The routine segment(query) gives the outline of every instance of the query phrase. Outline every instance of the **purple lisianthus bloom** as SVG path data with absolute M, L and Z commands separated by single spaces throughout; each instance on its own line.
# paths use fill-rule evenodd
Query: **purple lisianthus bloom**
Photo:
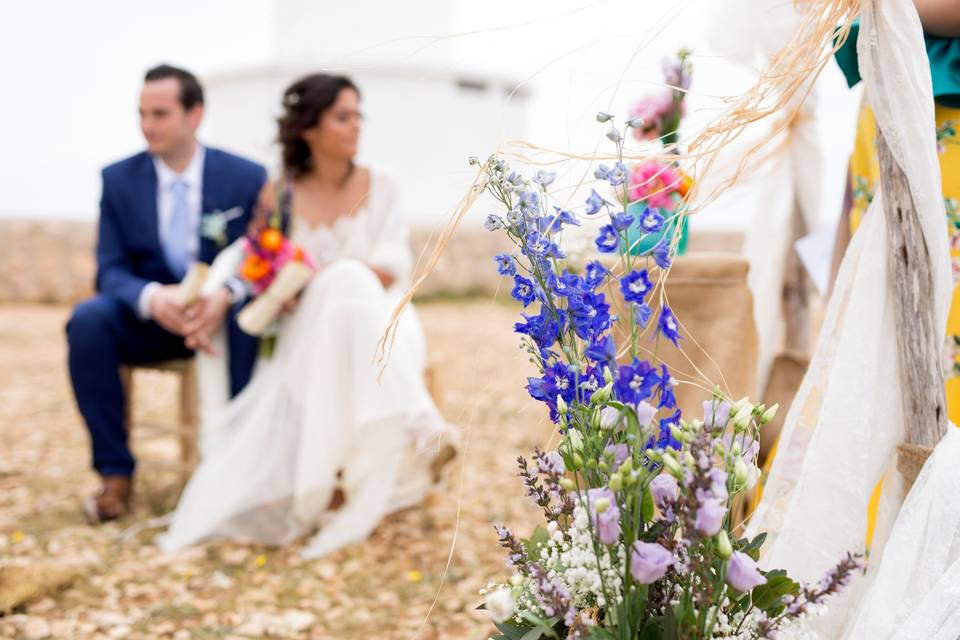
M 647 233 L 654 233 L 660 231 L 663 226 L 664 220 L 663 216 L 659 213 L 657 209 L 652 207 L 647 207 L 640 216 L 640 227 Z
M 620 443 L 616 444 L 609 444 L 604 448 L 604 452 L 612 455 L 614 464 L 611 468 L 612 471 L 616 471 L 619 467 L 630 455 L 630 451 L 628 445 L 624 443 Z
M 512 255 L 504 253 L 494 256 L 495 263 L 496 261 L 498 273 L 505 276 L 512 276 L 516 274 L 516 266 Z
M 587 491 L 590 515 L 600 541 L 603 545 L 614 545 L 619 539 L 620 532 L 619 509 L 615 495 L 611 490 L 604 488 L 594 488 Z M 607 507 L 598 513 L 597 505 L 602 504 L 605 500 Z
M 651 397 L 654 388 L 659 381 L 657 374 L 649 363 L 635 358 L 631 364 L 619 366 L 617 378 L 614 384 L 614 391 L 617 399 L 624 403 L 637 404 L 641 401 Z
M 662 578 L 675 561 L 673 554 L 659 543 L 649 543 L 637 540 L 632 547 L 630 570 L 633 577 L 639 584 L 651 584 Z
M 645 269 L 639 271 L 635 270 L 620 279 L 620 287 L 624 297 L 628 302 L 643 303 L 647 294 L 652 290 L 653 285 L 649 278 L 648 271 Z
M 727 473 L 721 469 L 711 469 L 709 476 L 711 482 L 710 491 L 713 498 L 724 502 L 728 496 L 726 485 L 727 479 Z
M 708 536 L 712 536 L 719 532 L 726 514 L 726 508 L 719 500 L 712 498 L 706 498 L 700 501 L 696 514 L 695 525 L 696 530 L 702 534 Z
M 680 337 L 678 329 L 678 325 L 676 318 L 669 306 L 663 305 L 658 320 L 658 332 L 662 334 L 676 346 L 678 346 L 678 340 Z
M 633 304 L 634 318 L 636 323 L 645 329 L 652 317 L 653 311 L 650 306 L 645 303 Z
M 584 284 L 591 289 L 594 289 L 601 284 L 609 272 L 599 261 L 591 261 L 585 266 Z
M 734 589 L 740 592 L 745 592 L 754 588 L 767 582 L 766 577 L 762 575 L 758 569 L 755 561 L 748 554 L 738 551 L 734 551 L 729 559 L 726 580 L 729 585 Z
M 668 473 L 660 473 L 653 479 L 649 485 L 655 504 L 662 510 L 670 504 L 676 501 L 679 495 L 679 485 L 676 479 Z
M 668 269 L 672 263 L 671 254 L 670 243 L 667 238 L 664 238 L 656 244 L 651 253 L 656 264 L 662 269 Z
M 515 299 L 521 302 L 524 307 L 528 306 L 535 298 L 536 294 L 533 282 L 522 276 L 518 275 L 514 275 L 514 287 L 511 292 L 511 296 Z
M 584 351 L 584 355 L 588 358 L 596 362 L 606 362 L 612 365 L 616 358 L 616 347 L 613 338 L 608 334 L 592 342 L 589 347 Z
M 657 388 L 659 397 L 659 407 L 664 408 L 672 408 L 676 407 L 676 398 L 673 389 L 674 385 L 674 381 L 668 372 L 667 366 L 661 363 L 660 383 Z
M 725 427 L 729 419 L 731 406 L 729 402 L 715 399 L 703 402 L 704 410 L 704 425 L 711 429 L 721 429 Z
M 657 412 L 657 409 L 645 401 L 640 401 L 636 406 L 636 414 L 639 425 L 643 427 L 649 426 L 652 422 Z
M 600 228 L 599 233 L 595 241 L 596 246 L 601 253 L 612 253 L 616 251 L 619 246 L 620 238 L 616 230 L 613 226 L 608 224 Z
M 586 205 L 585 214 L 592 215 L 600 211 L 603 205 L 608 202 L 594 190 L 592 188 L 591 192 L 586 201 Z
M 625 212 L 620 212 L 611 215 L 611 223 L 615 230 L 619 232 L 625 230 L 630 227 L 634 220 L 633 216 Z

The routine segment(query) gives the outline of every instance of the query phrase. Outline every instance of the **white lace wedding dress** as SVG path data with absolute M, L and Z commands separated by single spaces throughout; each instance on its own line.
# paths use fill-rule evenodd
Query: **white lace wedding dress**
M 404 312 L 388 363 L 381 375 L 375 349 L 412 268 L 406 228 L 394 208 L 394 188 L 386 176 L 372 171 L 370 195 L 364 208 L 328 227 L 309 228 L 292 222 L 292 238 L 314 257 L 319 270 L 304 291 L 296 311 L 282 321 L 273 357 L 261 360 L 247 389 L 219 410 L 208 414 L 203 427 L 203 460 L 186 487 L 167 532 L 159 537 L 158 544 L 168 553 L 210 539 L 229 539 L 283 545 L 315 532 L 302 553 L 313 558 L 366 538 L 386 514 L 418 503 L 434 482 L 430 468 L 439 451 L 456 442 L 456 432 L 442 419 L 424 384 L 425 343 L 414 308 Z M 387 292 L 367 265 L 392 273 L 397 281 Z M 338 510 L 327 510 L 336 489 L 341 488 L 347 500 Z

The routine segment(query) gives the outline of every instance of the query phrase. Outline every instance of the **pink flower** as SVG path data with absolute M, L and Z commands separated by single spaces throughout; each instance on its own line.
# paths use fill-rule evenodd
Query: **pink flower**
M 741 592 L 748 591 L 759 585 L 765 584 L 767 580 L 759 571 L 755 562 L 749 555 L 739 551 L 734 551 L 729 560 L 726 581 L 734 589 Z
M 632 202 L 644 202 L 649 206 L 658 208 L 671 213 L 675 207 L 673 196 L 681 186 L 681 175 L 673 168 L 655 160 L 648 160 L 634 166 L 630 176 L 629 185 L 629 195 Z
M 634 129 L 634 135 L 638 140 L 659 138 L 662 133 L 663 120 L 672 113 L 674 109 L 673 90 L 668 88 L 663 91 L 646 96 L 637 101 L 630 110 L 630 116 L 641 118 L 644 122 L 643 128 Z
M 590 509 L 590 515 L 597 532 L 598 538 L 602 544 L 611 545 L 618 541 L 620 534 L 619 509 L 615 494 L 607 488 L 594 488 L 587 492 L 588 502 Z
M 661 545 L 657 543 L 648 543 L 640 541 L 636 541 L 633 546 L 630 569 L 633 577 L 639 584 L 650 584 L 662 578 L 668 569 L 674 562 L 673 554 Z

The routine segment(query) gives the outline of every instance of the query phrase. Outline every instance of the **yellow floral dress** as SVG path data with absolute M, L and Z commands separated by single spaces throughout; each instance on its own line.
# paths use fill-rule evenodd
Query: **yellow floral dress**
M 954 284 L 952 300 L 947 324 L 945 374 L 945 391 L 949 421 L 960 426 L 960 285 L 960 178 L 960 110 L 935 104 L 936 134 L 941 171 L 942 187 L 946 211 L 946 227 L 950 240 L 950 251 Z M 855 146 L 850 165 L 851 186 L 853 194 L 853 204 L 850 214 L 851 234 L 857 229 L 874 195 L 880 180 L 880 172 L 876 149 L 876 125 L 873 111 L 865 103 L 859 114 Z M 874 489 L 868 509 L 867 546 L 871 543 L 876 523 L 876 518 L 883 480 Z

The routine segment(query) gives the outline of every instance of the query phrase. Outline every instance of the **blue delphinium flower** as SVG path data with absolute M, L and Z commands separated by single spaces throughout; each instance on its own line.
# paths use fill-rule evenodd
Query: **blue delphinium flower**
M 664 220 L 663 216 L 654 207 L 647 207 L 641 215 L 640 218 L 640 224 L 643 230 L 647 233 L 652 233 L 660 231 L 663 226 Z
M 613 253 L 619 248 L 620 238 L 615 228 L 611 225 L 605 225 L 599 230 L 599 234 L 595 241 L 596 246 L 601 253 Z
M 597 214 L 600 210 L 607 201 L 594 190 L 592 188 L 590 195 L 587 199 L 585 213 L 589 215 Z
M 495 231 L 504 227 L 503 220 L 498 216 L 493 214 L 489 214 L 484 223 L 485 229 L 489 231 Z
M 614 392 L 617 399 L 625 403 L 636 404 L 652 396 L 653 390 L 659 381 L 659 377 L 649 363 L 635 358 L 630 365 L 620 365 L 617 377 L 614 383 Z
M 544 232 L 553 233 L 561 231 L 563 225 L 567 224 L 575 226 L 580 226 L 580 223 L 572 213 L 559 207 L 554 207 L 556 214 L 546 219 L 548 222 Z
M 681 443 L 675 439 L 671 431 L 670 426 L 679 427 L 681 413 L 679 409 L 671 415 L 665 418 L 661 419 L 660 424 L 659 436 L 654 443 L 653 439 L 648 443 L 648 447 L 654 446 L 661 449 L 672 448 L 676 450 L 681 450 Z
M 630 302 L 641 303 L 645 301 L 646 295 L 652 290 L 653 285 L 649 278 L 647 270 L 636 270 L 620 279 L 620 287 L 625 300 Z
M 668 269 L 670 266 L 672 261 L 671 257 L 670 242 L 665 236 L 653 249 L 651 253 L 656 264 L 662 269 Z
M 533 178 L 533 182 L 539 184 L 541 187 L 546 188 L 556 179 L 558 173 L 543 170 L 539 170 Z
M 616 231 L 625 231 L 633 222 L 635 217 L 625 212 L 619 212 L 611 216 L 611 221 L 612 225 Z
M 511 171 L 511 173 L 505 178 L 509 183 L 515 187 L 519 187 L 524 184 L 524 180 L 521 174 L 520 174 L 515 171 Z
M 508 276 L 512 276 L 516 274 L 516 265 L 513 257 L 510 254 L 502 253 L 493 257 L 497 265 L 497 270 L 500 275 Z
M 584 352 L 584 355 L 595 362 L 601 363 L 614 364 L 616 357 L 616 346 L 612 337 L 608 334 L 594 340 Z
M 598 365 L 593 367 L 589 367 L 579 379 L 577 400 L 584 404 L 589 404 L 591 398 L 594 392 L 605 385 L 603 374 L 604 365 Z
M 527 335 L 533 340 L 542 351 L 550 348 L 556 343 L 565 328 L 567 313 L 563 310 L 558 310 L 555 314 L 548 306 L 542 306 L 539 313 L 534 315 L 521 314 L 525 321 L 515 323 L 514 328 L 515 333 Z
M 678 340 L 680 337 L 678 329 L 678 324 L 675 316 L 668 306 L 663 305 L 658 320 L 658 332 L 661 333 L 678 347 Z
M 585 293 L 569 297 L 569 310 L 574 329 L 577 335 L 584 340 L 590 340 L 609 329 L 613 320 L 609 312 L 609 304 L 606 303 L 604 294 Z
M 674 382 L 668 371 L 667 366 L 661 363 L 660 370 L 660 381 L 657 388 L 659 399 L 658 408 L 676 408 L 676 398 L 673 390 Z
M 549 274 L 547 283 L 552 293 L 562 297 L 566 297 L 584 292 L 581 279 L 578 275 L 566 272 L 558 276 L 552 273 Z
M 592 290 L 593 289 L 600 285 L 609 273 L 609 271 L 598 261 L 591 261 L 585 266 L 584 284 Z
M 514 287 L 510 295 L 515 299 L 521 302 L 524 307 L 528 306 L 536 297 L 535 287 L 532 281 L 520 275 L 514 275 Z
M 610 177 L 611 169 L 605 165 L 601 164 L 594 170 L 594 177 L 599 180 L 606 180 Z
M 624 163 L 617 161 L 608 173 L 606 177 L 607 181 L 614 187 L 621 185 L 626 181 L 629 174 L 629 171 Z
M 653 311 L 650 306 L 645 303 L 633 304 L 634 321 L 643 328 L 646 328 L 652 317 Z
M 529 189 L 520 192 L 519 205 L 518 205 L 521 210 L 525 212 L 532 212 L 537 210 L 539 206 L 539 196 L 537 192 Z
M 524 220 L 523 213 L 517 209 L 512 209 L 506 213 L 507 222 L 511 225 L 519 229 L 524 226 Z
M 557 362 L 544 369 L 544 373 L 541 378 L 529 377 L 527 389 L 532 398 L 545 402 L 550 410 L 550 417 L 555 423 L 558 418 L 556 403 L 557 396 L 563 398 L 566 403 L 572 402 L 576 393 L 576 379 L 569 366 L 561 362 Z

